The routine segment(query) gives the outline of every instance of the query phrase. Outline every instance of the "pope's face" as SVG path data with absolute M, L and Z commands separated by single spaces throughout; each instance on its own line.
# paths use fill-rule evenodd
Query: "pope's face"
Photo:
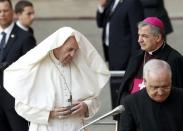
M 171 79 L 170 75 L 167 75 L 167 72 L 162 73 L 158 74 L 149 73 L 149 74 L 145 80 L 144 81 L 146 88 L 148 94 L 151 99 L 157 102 L 162 102 L 166 100 L 170 93 L 171 89 Z
M 76 53 L 76 52 L 79 48 L 78 44 L 74 36 L 72 36 L 68 38 L 62 46 L 53 50 L 54 54 L 56 57 L 64 66 L 70 64 L 72 61 Z

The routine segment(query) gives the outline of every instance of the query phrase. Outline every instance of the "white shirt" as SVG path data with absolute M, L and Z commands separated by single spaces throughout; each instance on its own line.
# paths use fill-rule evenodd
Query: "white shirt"
M 7 42 L 9 40 L 9 37 L 14 38 L 16 34 L 11 34 L 13 28 L 15 23 L 13 22 L 7 28 L 4 29 L 0 28 L 0 34 L 3 32 L 5 32 L 6 34 L 5 46 L 7 44 Z M 0 35 L 0 42 L 2 40 L 2 35 Z M 11 35 L 10 34 L 11 34 Z
M 105 28 L 106 28 L 105 31 L 105 43 L 108 47 L 109 45 L 109 36 L 110 30 L 109 32 L 110 26 L 110 21 L 108 21 Z M 112 8 L 111 12 L 114 12 L 120 0 L 115 0 L 114 4 Z M 103 12 L 102 7 L 99 7 L 99 11 L 102 13 Z
M 29 29 L 20 23 L 21 22 L 17 20 L 16 24 L 22 29 L 25 31 L 28 31 Z

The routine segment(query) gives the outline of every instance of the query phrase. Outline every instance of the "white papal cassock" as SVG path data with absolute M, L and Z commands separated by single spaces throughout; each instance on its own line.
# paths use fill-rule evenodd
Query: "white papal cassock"
M 58 30 L 43 41 L 34 48 L 27 53 L 14 63 L 7 68 L 4 72 L 4 86 L 7 91 L 14 97 L 16 101 L 15 108 L 18 114 L 25 118 L 26 120 L 30 121 L 29 131 L 77 131 L 83 124 L 84 120 L 91 117 L 98 111 L 99 107 L 98 95 L 99 95 L 101 90 L 105 85 L 108 81 L 109 77 L 109 71 L 101 57 L 96 50 L 92 45 L 82 34 L 75 30 L 69 27 L 63 27 Z M 88 106 L 89 111 L 89 115 L 87 118 L 84 116 L 74 116 L 65 118 L 57 119 L 48 119 L 50 111 L 57 107 L 68 106 L 69 91 L 71 91 L 73 98 L 73 102 L 81 100 L 85 102 Z M 68 66 L 62 66 L 53 54 L 52 50 L 61 46 L 70 36 L 75 36 L 77 42 L 79 46 L 79 49 L 71 64 Z M 64 85 L 66 81 L 69 86 Z

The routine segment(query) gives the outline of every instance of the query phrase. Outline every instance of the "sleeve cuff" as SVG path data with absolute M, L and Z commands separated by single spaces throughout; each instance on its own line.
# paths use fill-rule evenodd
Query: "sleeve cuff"
M 99 109 L 100 105 L 98 99 L 97 98 L 93 98 L 91 99 L 90 99 L 83 101 L 87 104 L 88 108 L 88 113 L 85 118 L 86 119 L 88 119 L 92 117 L 96 114 Z
M 99 13 L 103 13 L 104 11 L 104 7 L 103 7 L 100 5 L 98 5 L 98 9 Z

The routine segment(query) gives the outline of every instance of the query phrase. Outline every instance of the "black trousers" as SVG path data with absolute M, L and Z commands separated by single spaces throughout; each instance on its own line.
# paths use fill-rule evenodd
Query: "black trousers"
M 119 106 L 117 104 L 118 94 L 122 79 L 122 77 L 111 77 L 110 79 L 110 83 L 111 95 L 112 109 L 116 107 L 117 106 Z
M 13 97 L 2 87 L 0 87 L 0 130 L 3 131 L 28 131 L 28 122 L 16 113 L 15 109 L 14 108 L 14 103 L 15 101 Z

